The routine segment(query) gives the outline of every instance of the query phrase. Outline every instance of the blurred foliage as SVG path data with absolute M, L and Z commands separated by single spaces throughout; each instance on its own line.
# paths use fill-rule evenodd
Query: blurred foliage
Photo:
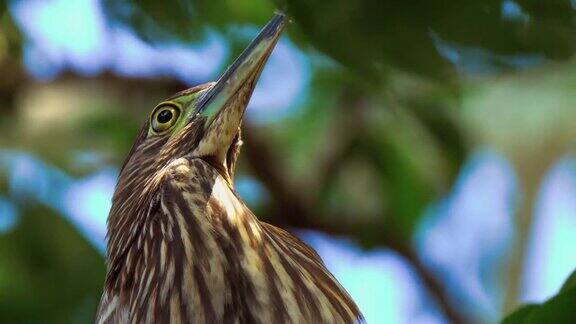
M 495 0 L 482 1 L 470 0 L 455 2 L 437 0 L 401 1 L 360 0 L 356 1 L 339 0 L 333 1 L 278 0 L 275 5 L 263 0 L 245 2 L 237 1 L 188 1 L 178 0 L 167 2 L 143 1 L 106 1 L 107 6 L 114 17 L 132 26 L 145 35 L 151 36 L 159 30 L 165 30 L 167 35 L 178 35 L 186 37 L 198 37 L 207 24 L 220 27 L 227 26 L 230 22 L 260 24 L 266 21 L 272 11 L 277 8 L 284 9 L 294 21 L 297 28 L 313 46 L 346 65 L 357 70 L 364 79 L 379 79 L 388 76 L 388 71 L 397 68 L 444 82 L 452 82 L 456 76 L 452 65 L 439 52 L 434 37 L 448 43 L 479 48 L 495 54 L 506 55 L 518 55 L 539 54 L 550 60 L 565 60 L 571 57 L 576 49 L 576 24 L 574 20 L 572 3 L 568 0 L 541 1 L 531 0 L 508 1 L 508 6 L 515 6 L 505 8 L 507 1 Z M 492 64 L 501 64 L 495 59 Z
M 534 304 L 527 305 L 520 308 L 505 318 L 501 324 L 526 324 L 549 323 L 568 324 L 574 322 L 574 305 L 576 305 L 576 271 L 567 280 L 558 294 L 548 300 L 544 303 L 538 305 Z
M 105 271 L 102 257 L 86 239 L 65 219 L 45 208 L 36 207 L 23 210 L 24 214 L 19 225 L 11 232 L 0 236 L 0 259 L 2 263 L 0 270 L 0 312 L 3 323 L 84 323 L 93 318 L 98 304 Z
M 231 24 L 248 23 L 262 25 L 267 21 L 275 9 L 273 4 L 266 0 L 239 1 L 227 0 L 217 1 L 201 0 L 197 1 L 175 0 L 163 2 L 146 0 L 142 1 L 122 1 L 104 0 L 104 4 L 111 18 L 131 27 L 143 37 L 151 41 L 182 39 L 192 40 L 200 38 L 206 31 L 207 26 L 223 28 Z

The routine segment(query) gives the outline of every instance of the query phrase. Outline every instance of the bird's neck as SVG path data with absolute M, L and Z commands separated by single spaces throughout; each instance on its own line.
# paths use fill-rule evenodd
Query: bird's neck
M 146 192 L 149 202 L 138 207 L 124 209 L 114 205 L 110 218 L 115 226 L 109 226 L 109 240 L 108 270 L 104 300 L 117 298 L 128 313 L 136 319 L 149 318 L 147 314 L 148 308 L 142 306 L 154 299 L 164 313 L 157 316 L 167 316 L 166 323 L 170 320 L 171 305 L 187 305 L 181 315 L 199 322 L 215 321 L 216 313 L 219 318 L 228 311 L 223 308 L 232 298 L 241 303 L 239 295 L 244 288 L 238 285 L 251 281 L 247 276 L 252 273 L 258 278 L 258 264 L 248 262 L 261 244 L 263 233 L 259 223 L 238 197 L 226 179 L 206 161 L 199 159 L 183 159 L 172 164 L 166 171 L 156 191 Z M 131 211 L 129 218 L 114 213 L 122 210 Z M 127 220 L 128 225 L 124 225 L 123 220 Z
M 256 218 L 239 198 L 233 188 L 229 177 L 223 176 L 221 171 L 204 159 L 190 159 L 182 158 L 169 165 L 163 173 L 150 177 L 142 183 L 131 182 L 129 178 L 118 184 L 114 197 L 112 210 L 109 216 L 108 241 L 109 285 L 118 285 L 121 278 L 117 275 L 138 254 L 146 251 L 150 242 L 161 240 L 182 240 L 185 251 L 194 251 L 194 255 L 188 254 L 186 262 L 190 265 L 200 262 L 206 262 L 205 256 L 213 254 L 205 244 L 222 245 L 222 242 L 216 242 L 213 234 L 226 235 L 230 232 L 238 234 L 238 238 L 248 242 L 259 238 L 261 230 Z M 147 257 L 147 252 L 138 257 Z M 159 231 L 152 230 L 159 225 Z M 206 249 L 207 254 L 200 251 Z

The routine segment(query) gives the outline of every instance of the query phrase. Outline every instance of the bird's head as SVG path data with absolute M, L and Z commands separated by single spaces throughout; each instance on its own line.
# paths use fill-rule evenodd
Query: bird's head
M 155 106 L 141 130 L 121 169 L 112 201 L 112 207 L 108 218 L 109 252 L 109 262 L 115 267 L 119 267 L 122 254 L 131 241 L 153 201 L 154 197 L 176 160 L 184 158 L 199 158 L 205 160 L 218 171 L 232 188 L 235 163 L 240 144 L 240 126 L 247 105 L 263 67 L 279 38 L 286 20 L 284 14 L 276 14 L 244 51 L 216 82 L 200 85 L 178 93 Z
M 125 162 L 120 175 L 119 190 L 124 185 L 133 185 L 137 187 L 147 185 L 147 181 L 151 181 L 173 160 L 184 157 L 195 157 L 204 159 L 214 167 L 231 183 L 240 143 L 240 128 L 245 110 L 260 74 L 284 27 L 286 17 L 282 14 L 276 14 L 260 33 L 217 81 L 197 86 L 180 92 L 160 103 L 153 109 L 148 120 L 142 129 Z

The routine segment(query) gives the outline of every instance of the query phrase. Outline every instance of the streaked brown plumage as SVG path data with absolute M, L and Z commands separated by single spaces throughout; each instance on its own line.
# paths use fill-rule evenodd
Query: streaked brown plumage
M 318 255 L 302 241 L 285 231 L 258 220 L 237 195 L 233 186 L 234 167 L 241 143 L 240 126 L 245 109 L 261 70 L 281 33 L 286 18 L 278 13 L 257 38 L 217 82 L 196 87 L 180 93 L 160 104 L 154 111 L 150 120 L 142 129 L 121 170 L 108 221 L 108 270 L 103 294 L 97 316 L 97 323 L 355 323 L 363 320 L 360 312 L 350 297 L 326 268 Z

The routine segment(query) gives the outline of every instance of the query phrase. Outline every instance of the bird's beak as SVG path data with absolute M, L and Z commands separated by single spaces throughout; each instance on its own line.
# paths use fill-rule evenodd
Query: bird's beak
M 285 14 L 279 13 L 272 18 L 243 52 L 215 83 L 201 94 L 197 103 L 197 112 L 207 118 L 204 135 L 199 147 L 200 151 L 205 151 L 204 154 L 223 159 L 234 138 L 238 132 L 245 110 L 260 74 L 267 60 L 279 38 L 286 21 Z

